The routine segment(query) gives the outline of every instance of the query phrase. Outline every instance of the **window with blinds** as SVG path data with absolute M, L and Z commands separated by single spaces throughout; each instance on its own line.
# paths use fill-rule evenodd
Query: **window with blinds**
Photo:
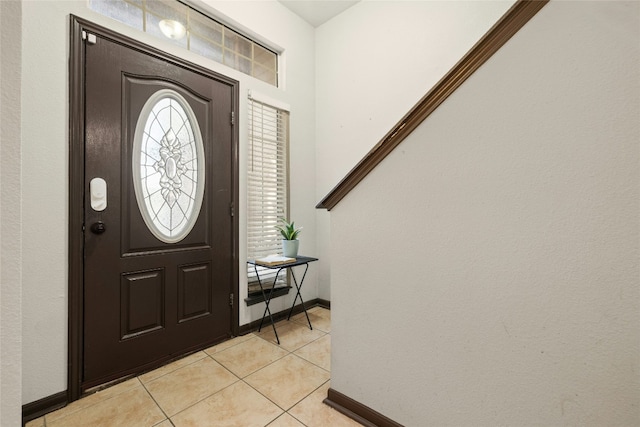
M 276 228 L 279 218 L 288 218 L 288 188 L 289 184 L 288 165 L 289 112 L 250 98 L 248 111 L 249 133 L 247 192 L 248 196 L 247 253 L 248 259 L 256 259 L 272 254 L 282 253 L 281 236 Z M 249 294 L 260 291 L 254 266 L 248 266 Z M 262 283 L 272 285 L 277 270 L 273 270 L 257 267 Z M 288 285 L 287 274 L 281 273 L 275 287 Z

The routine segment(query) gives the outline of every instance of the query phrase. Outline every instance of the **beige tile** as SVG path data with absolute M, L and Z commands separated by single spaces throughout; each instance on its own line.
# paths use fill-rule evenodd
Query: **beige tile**
M 322 308 L 316 307 L 313 309 L 307 310 L 307 313 L 311 322 L 313 328 L 327 333 L 331 331 L 331 321 L 330 312 Z M 307 319 L 304 312 L 296 315 L 290 319 L 295 322 L 308 327 Z
M 99 404 L 109 400 L 121 394 L 137 388 L 143 389 L 140 381 L 136 378 L 134 378 L 112 386 L 84 397 L 71 403 L 65 407 L 46 415 L 47 424 L 60 418 L 66 417 L 75 412 L 83 410 L 97 404 Z
M 171 418 L 171 420 L 176 427 L 199 427 L 206 426 L 226 427 L 237 426 L 241 427 L 248 426 L 265 426 L 280 415 L 283 411 L 263 396 L 243 382 L 239 381 Z
M 25 427 L 43 427 L 45 426 L 44 421 L 44 417 L 41 417 L 30 421 L 25 424 Z
M 75 411 L 69 415 L 52 421 L 45 415 L 46 427 L 84 427 L 88 426 L 99 427 L 125 426 L 130 427 L 149 427 L 159 423 L 166 418 L 150 396 L 141 386 L 79 411 Z
M 236 382 L 238 378 L 232 374 L 218 363 L 207 357 L 196 362 L 149 382 L 146 387 L 156 401 L 169 417 L 175 414 Z
M 331 350 L 331 336 L 328 334 L 297 350 L 295 354 L 316 365 L 330 372 Z
M 200 351 L 168 364 L 159 368 L 155 370 L 142 375 L 138 377 L 143 384 L 145 384 L 151 381 L 176 370 L 183 367 L 207 357 L 207 356 L 204 352 Z
M 294 351 L 303 346 L 319 338 L 325 334 L 324 332 L 316 329 L 310 331 L 309 327 L 293 321 L 284 321 L 276 324 L 277 331 L 280 342 L 280 346 L 285 349 L 290 351 Z M 277 344 L 276 338 L 271 325 L 267 325 L 266 330 L 264 327 L 260 337 L 266 340 Z
M 304 312 L 292 316 L 290 320 L 295 322 L 298 323 L 308 326 L 307 318 L 306 317 Z M 308 315 L 310 320 L 313 321 L 313 313 L 310 308 L 307 312 Z M 312 326 L 315 327 L 315 326 L 312 322 Z
M 331 311 L 328 309 L 318 306 L 317 306 L 307 310 L 307 312 L 316 314 L 317 315 L 324 318 L 329 319 L 331 318 Z
M 285 413 L 279 417 L 274 421 L 266 427 L 304 427 L 304 425 L 287 413 Z
M 328 426 L 337 427 L 360 427 L 361 424 L 349 418 L 325 404 L 322 402 L 327 396 L 327 392 L 330 386 L 329 381 L 319 388 L 308 397 L 291 409 L 289 413 L 308 427 L 324 427 Z
M 229 348 L 251 339 L 258 335 L 251 333 L 241 336 L 239 336 L 221 343 L 206 349 L 204 351 L 211 356 L 218 352 L 223 351 Z
M 329 379 L 330 373 L 292 354 L 289 355 L 258 371 L 245 378 L 246 382 L 272 401 L 285 410 L 289 408 L 309 394 Z
M 256 337 L 212 355 L 214 359 L 238 376 L 242 378 L 287 355 L 287 351 L 275 345 L 257 337 Z
M 167 419 L 159 424 L 157 424 L 153 427 L 174 427 L 170 420 Z

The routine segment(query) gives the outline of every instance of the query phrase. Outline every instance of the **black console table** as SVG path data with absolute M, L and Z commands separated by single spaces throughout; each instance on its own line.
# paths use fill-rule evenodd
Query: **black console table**
M 255 273 L 266 305 L 260 324 L 258 331 L 260 331 L 267 313 L 270 320 L 276 337 L 277 343 L 280 344 L 275 325 L 269 306 L 278 277 L 281 271 L 289 269 L 291 273 L 297 292 L 287 318 L 289 321 L 296 303 L 299 296 L 306 317 L 311 330 L 313 329 L 302 298 L 300 291 L 310 263 L 318 260 L 317 258 L 302 256 L 298 256 L 294 261 L 282 264 L 272 265 L 265 265 L 253 260 L 249 260 L 248 263 L 254 266 Z M 273 285 L 268 294 L 265 291 L 258 272 L 258 267 L 266 268 L 273 270 L 277 270 Z M 304 265 L 305 269 L 302 278 L 298 284 L 292 267 L 300 266 Z

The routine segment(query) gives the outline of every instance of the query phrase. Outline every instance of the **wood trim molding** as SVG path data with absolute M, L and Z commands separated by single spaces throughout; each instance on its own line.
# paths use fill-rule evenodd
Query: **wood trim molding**
M 66 406 L 68 402 L 68 391 L 63 391 L 24 405 L 22 407 L 22 423 L 23 425 L 30 421 L 48 413 Z
M 316 207 L 330 210 L 352 190 L 372 170 L 421 123 L 465 81 L 531 19 L 550 0 L 518 0 L 505 14 L 472 48 L 372 149 L 329 193 Z
M 318 298 L 317 301 L 318 306 L 319 306 L 326 309 L 331 309 L 331 302 L 328 300 L 326 300 Z
M 84 75 L 83 70 L 85 59 L 82 37 L 82 24 L 72 15 L 70 19 L 69 100 L 69 232 L 68 265 L 69 272 L 68 283 L 68 356 L 67 385 L 70 402 L 77 399 L 81 396 L 82 367 L 83 355 L 83 289 L 82 285 L 84 276 L 83 251 L 84 240 L 82 231 L 84 220 L 84 132 Z
M 392 420 L 376 411 L 329 387 L 327 398 L 323 402 L 350 418 L 367 427 L 403 427 L 402 425 Z

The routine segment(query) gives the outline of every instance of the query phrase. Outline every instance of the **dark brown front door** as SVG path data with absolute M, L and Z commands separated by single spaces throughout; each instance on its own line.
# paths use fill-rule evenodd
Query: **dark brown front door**
M 82 389 L 88 388 L 133 373 L 137 373 L 182 354 L 228 338 L 232 330 L 232 311 L 230 297 L 233 291 L 234 235 L 232 212 L 234 177 L 234 134 L 232 120 L 235 86 L 213 77 L 97 35 L 85 44 L 85 151 L 83 359 Z

